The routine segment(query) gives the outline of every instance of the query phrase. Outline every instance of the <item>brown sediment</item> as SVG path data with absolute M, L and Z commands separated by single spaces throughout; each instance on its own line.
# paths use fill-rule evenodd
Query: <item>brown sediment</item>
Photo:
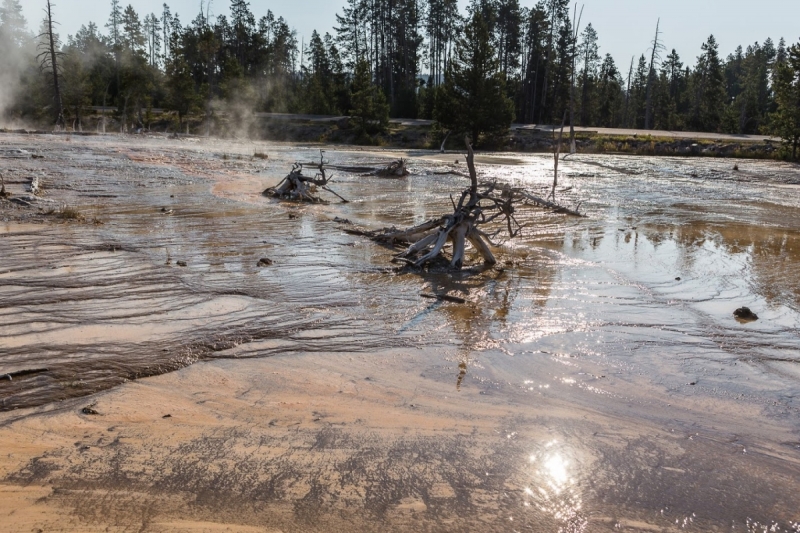
M 622 523 L 676 532 L 675 519 L 700 531 L 761 513 L 784 525 L 794 519 L 792 502 L 800 481 L 800 462 L 795 451 L 768 444 L 774 438 L 788 438 L 776 424 L 755 423 L 744 413 L 726 420 L 739 425 L 735 434 L 714 429 L 715 409 L 702 415 L 703 404 L 671 399 L 646 386 L 623 402 L 648 403 L 653 420 L 632 420 L 627 408 L 612 400 L 597 406 L 598 394 L 554 382 L 532 394 L 503 381 L 503 372 L 483 370 L 474 361 L 468 387 L 441 387 L 440 377 L 454 379 L 458 369 L 424 362 L 426 355 L 398 350 L 368 355 L 323 354 L 252 361 L 205 363 L 170 374 L 133 383 L 93 397 L 95 416 L 82 415 L 77 402 L 67 402 L 32 413 L 7 413 L 0 424 L 0 475 L 5 479 L 0 514 L 15 520 L 9 531 L 135 528 L 145 531 L 179 531 L 193 527 L 259 527 L 271 530 L 327 531 L 346 526 L 352 531 L 409 531 L 423 526 L 443 531 L 505 531 L 510 521 L 523 530 L 554 531 L 572 526 L 577 531 L 614 531 Z M 610 395 L 622 393 L 621 383 L 592 381 Z M 543 361 L 539 369 L 549 373 L 557 363 Z M 502 355 L 483 353 L 482 364 Z M 741 493 L 749 494 L 747 503 L 737 500 Z M 686 416 L 700 422 L 686 425 Z
M 794 166 L 753 161 L 734 175 L 725 161 L 576 156 L 562 163 L 558 200 L 573 205 L 583 200 L 589 219 L 573 220 L 532 209 L 517 213 L 528 231 L 496 251 L 500 266 L 485 271 L 398 273 L 390 267 L 391 251 L 344 232 L 336 217 L 366 228 L 405 227 L 428 219 L 449 206 L 448 193 L 464 189 L 464 178 L 435 175 L 453 163 L 434 153 L 328 150 L 331 165 L 354 169 L 407 156 L 415 173 L 406 180 L 385 180 L 337 170 L 336 185 L 352 204 L 286 207 L 261 197 L 259 191 L 278 182 L 291 162 L 313 159 L 319 147 L 269 146 L 270 160 L 253 159 L 251 144 L 96 137 L 59 143 L 46 138 L 5 136 L 8 148 L 46 153 L 46 159 L 0 158 L 14 196 L 34 172 L 43 175 L 46 196 L 27 208 L 0 200 L 0 378 L 0 410 L 0 519 L 4 530 L 275 531 L 616 531 L 623 530 L 694 531 L 795 528 L 800 456 L 798 389 L 800 282 L 793 272 L 800 261 L 799 174 Z M 480 177 L 543 191 L 552 182 L 552 159 L 517 154 L 478 162 Z M 106 222 L 57 224 L 43 213 L 49 199 Z M 740 325 L 730 312 L 746 304 L 761 320 Z M 425 300 L 419 294 L 449 294 L 465 303 Z M 275 262 L 268 269 L 257 266 L 264 256 Z

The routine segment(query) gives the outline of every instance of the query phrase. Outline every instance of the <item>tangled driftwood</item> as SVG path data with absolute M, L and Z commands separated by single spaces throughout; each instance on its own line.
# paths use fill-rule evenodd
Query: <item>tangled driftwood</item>
M 514 217 L 515 205 L 529 202 L 564 213 L 581 216 L 578 212 L 529 194 L 523 190 L 506 186 L 498 187 L 497 183 L 478 184 L 472 147 L 466 138 L 467 154 L 466 158 L 471 186 L 462 192 L 458 203 L 453 201 L 454 212 L 404 230 L 393 228 L 372 232 L 351 229 L 349 233 L 365 235 L 376 241 L 393 246 L 408 245 L 404 250 L 395 256 L 395 260 L 416 267 L 423 267 L 442 257 L 445 246 L 451 243 L 452 251 L 449 267 L 453 269 L 461 269 L 464 263 L 467 242 L 471 244 L 488 266 L 497 262 L 490 248 L 494 237 L 507 230 L 509 238 L 515 237 L 522 228 Z M 495 221 L 504 222 L 501 228 L 490 234 L 480 228 Z
M 324 152 L 320 150 L 320 161 L 316 168 L 320 171 L 312 177 L 303 175 L 303 163 L 295 163 L 291 171 L 277 186 L 268 188 L 263 193 L 263 195 L 298 202 L 322 203 L 326 202 L 316 195 L 317 188 L 325 190 L 333 194 L 339 198 L 344 202 L 348 202 L 347 200 L 326 186 L 332 181 L 332 176 L 326 176 L 326 170 L 324 166 L 323 156 Z
M 402 177 L 409 175 L 405 159 L 402 158 L 392 162 L 386 167 L 378 172 L 378 175 L 384 177 L 391 177 L 395 178 Z

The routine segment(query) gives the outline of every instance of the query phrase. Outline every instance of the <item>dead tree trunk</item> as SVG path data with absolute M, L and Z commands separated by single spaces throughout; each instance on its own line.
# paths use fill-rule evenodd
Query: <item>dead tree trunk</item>
M 51 4 L 50 0 L 46 1 L 46 15 L 47 29 L 46 36 L 48 40 L 47 50 L 41 53 L 39 57 L 44 56 L 42 63 L 43 67 L 49 62 L 52 69 L 54 93 L 54 105 L 56 112 L 56 126 L 65 127 L 65 122 L 58 73 L 58 68 L 56 46 L 56 40 L 53 27 Z
M 566 118 L 566 110 L 564 116 L 562 120 L 561 128 L 558 141 L 554 155 L 554 177 L 552 189 L 550 197 L 555 201 L 555 192 L 558 182 L 558 167 L 560 152 L 563 136 L 564 125 Z
M 659 51 L 665 47 L 659 43 L 660 27 L 660 18 L 657 23 L 656 31 L 652 50 L 650 66 L 649 65 L 646 94 L 645 130 L 649 130 L 653 128 L 653 92 L 656 79 L 655 64 L 656 58 L 660 59 Z

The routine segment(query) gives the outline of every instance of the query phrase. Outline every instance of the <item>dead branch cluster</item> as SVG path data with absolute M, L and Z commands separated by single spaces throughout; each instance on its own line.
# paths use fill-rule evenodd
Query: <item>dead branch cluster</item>
M 317 188 L 325 190 L 340 198 L 344 202 L 348 201 L 329 188 L 328 184 L 332 181 L 332 176 L 327 176 L 323 158 L 324 152 L 320 150 L 320 161 L 315 165 L 318 171 L 313 177 L 303 174 L 304 167 L 303 163 L 295 163 L 290 173 L 277 185 L 264 190 L 263 195 L 298 202 L 325 203 L 325 201 L 317 196 Z
M 451 198 L 454 212 L 407 229 L 389 228 L 373 232 L 350 230 L 351 233 L 366 235 L 376 241 L 393 246 L 405 246 L 403 250 L 395 256 L 395 260 L 416 267 L 422 267 L 441 260 L 446 245 L 453 247 L 448 267 L 459 270 L 464 264 L 467 242 L 473 247 L 488 266 L 497 263 L 489 245 L 498 246 L 492 240 L 505 231 L 510 239 L 518 235 L 521 227 L 514 215 L 517 206 L 524 203 L 531 203 L 563 213 L 580 216 L 578 212 L 532 195 L 521 189 L 489 183 L 479 184 L 474 163 L 474 153 L 467 139 L 467 163 L 471 185 L 461 193 L 458 203 Z M 492 231 L 485 229 L 493 226 L 498 229 Z
M 522 228 L 515 216 L 516 209 L 524 205 L 533 205 L 569 215 L 582 216 L 576 209 L 570 209 L 555 203 L 554 190 L 552 201 L 535 196 L 522 189 L 490 182 L 479 183 L 474 162 L 474 153 L 469 140 L 465 139 L 467 151 L 466 160 L 469 173 L 470 187 L 462 191 L 457 201 L 451 196 L 453 212 L 406 229 L 388 228 L 376 231 L 366 231 L 353 228 L 345 230 L 349 233 L 366 236 L 376 241 L 401 249 L 393 260 L 418 268 L 438 263 L 451 269 L 461 269 L 464 264 L 468 244 L 476 251 L 486 265 L 493 265 L 497 262 L 491 248 L 500 246 L 493 240 L 505 232 L 508 239 L 516 237 Z M 316 195 L 318 189 L 323 189 L 348 202 L 327 186 L 332 180 L 327 174 L 321 150 L 319 163 L 312 163 L 318 171 L 312 178 L 303 174 L 304 167 L 303 163 L 295 163 L 291 171 L 279 184 L 264 191 L 264 195 L 290 201 L 318 203 L 325 202 Z M 383 176 L 400 177 L 408 174 L 405 159 L 399 159 L 376 173 Z M 444 253 L 446 248 L 452 251 L 448 260 Z
M 407 167 L 406 160 L 402 158 L 392 162 L 387 166 L 379 171 L 377 175 L 384 177 L 390 177 L 395 178 L 404 177 L 409 175 L 409 171 Z

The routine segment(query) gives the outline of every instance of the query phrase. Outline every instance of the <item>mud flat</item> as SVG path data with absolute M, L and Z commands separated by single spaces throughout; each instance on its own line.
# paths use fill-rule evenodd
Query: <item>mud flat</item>
M 326 146 L 326 159 L 343 167 L 377 167 L 402 155 L 409 158 L 413 176 L 399 181 L 339 171 L 333 187 L 352 202 L 302 207 L 278 203 L 259 194 L 286 174 L 294 161 L 314 161 L 320 148 L 183 139 L 6 135 L 0 138 L 0 169 L 13 196 L 22 197 L 30 176 L 40 176 L 44 198 L 23 204 L 0 200 L 0 364 L 0 424 L 0 515 L 4 531 L 586 531 L 800 531 L 800 478 L 800 276 L 800 169 L 787 164 L 740 161 L 736 172 L 728 161 L 581 156 L 564 161 L 559 193 L 566 204 L 582 202 L 589 219 L 568 219 L 532 209 L 520 213 L 526 235 L 497 250 L 500 267 L 455 275 L 396 272 L 389 264 L 390 251 L 343 232 L 337 217 L 365 226 L 408 225 L 449 210 L 448 194 L 463 187 L 455 154 L 369 152 Z M 483 176 L 538 190 L 549 183 L 550 158 L 517 154 L 479 159 Z M 425 300 L 418 294 L 431 291 L 458 295 L 466 304 Z M 731 312 L 744 304 L 758 313 L 758 322 L 738 322 Z

